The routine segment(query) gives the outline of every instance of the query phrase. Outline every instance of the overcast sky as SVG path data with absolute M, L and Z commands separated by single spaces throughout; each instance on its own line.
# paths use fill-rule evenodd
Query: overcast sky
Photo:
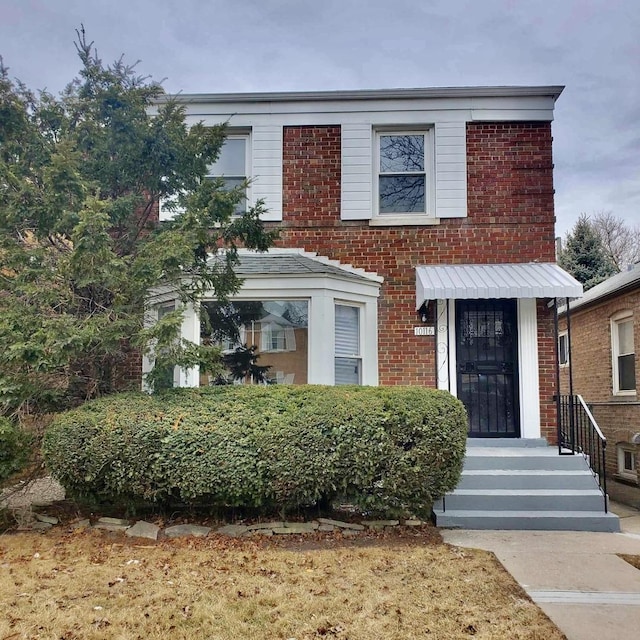
M 640 0 L 94 0 L 0 0 L 0 52 L 12 75 L 33 88 L 59 92 L 80 68 L 73 43 L 76 29 L 83 23 L 105 63 L 124 54 L 127 61 L 141 60 L 138 71 L 163 80 L 167 92 L 203 93 L 212 92 L 308 90 L 485 85 L 567 85 L 555 106 L 554 139 L 557 233 L 564 236 L 581 212 L 611 211 L 631 224 L 640 224 Z

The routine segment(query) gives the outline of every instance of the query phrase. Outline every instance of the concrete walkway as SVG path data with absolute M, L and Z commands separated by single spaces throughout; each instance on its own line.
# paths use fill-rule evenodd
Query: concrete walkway
M 612 504 L 610 509 L 620 517 L 622 533 L 521 531 L 442 530 L 443 539 L 449 544 L 492 551 L 504 566 L 569 640 L 609 640 L 640 637 L 640 571 L 620 558 L 617 554 L 640 555 L 640 511 L 618 504 Z

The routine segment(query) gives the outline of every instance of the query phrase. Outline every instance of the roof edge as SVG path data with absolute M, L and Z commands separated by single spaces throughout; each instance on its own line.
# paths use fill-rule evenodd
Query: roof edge
M 542 97 L 552 97 L 555 102 L 564 89 L 564 85 L 528 86 L 505 86 L 482 86 L 370 89 L 319 91 L 292 91 L 232 93 L 185 93 L 161 95 L 153 101 L 159 105 L 173 100 L 181 104 L 198 103 L 224 103 L 247 102 L 253 103 L 314 101 L 318 102 L 348 100 L 379 100 L 443 98 Z

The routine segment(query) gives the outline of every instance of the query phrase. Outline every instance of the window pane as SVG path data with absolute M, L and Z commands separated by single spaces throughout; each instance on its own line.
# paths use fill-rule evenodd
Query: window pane
M 359 308 L 345 305 L 335 305 L 335 352 L 337 356 L 350 356 L 359 355 Z
M 634 471 L 635 467 L 634 460 L 634 454 L 630 451 L 624 451 L 624 471 Z
M 633 328 L 633 320 L 629 319 L 617 324 L 618 330 L 618 336 L 619 354 L 623 355 L 633 353 L 634 351 Z
M 335 362 L 335 384 L 338 385 L 353 384 L 357 385 L 361 384 L 361 363 L 360 359 L 354 358 L 346 358 L 336 357 Z
M 380 171 L 384 173 L 419 172 L 424 171 L 424 135 L 380 135 Z
M 566 334 L 564 334 L 559 336 L 559 361 L 561 365 L 568 364 L 568 338 Z
M 425 176 L 381 176 L 379 184 L 379 193 L 380 197 L 379 206 L 380 213 L 390 213 L 425 212 Z
M 209 168 L 210 175 L 219 176 L 238 176 L 242 177 L 246 175 L 246 138 L 228 138 L 221 149 L 219 159 L 213 164 Z
M 201 384 L 250 383 L 268 383 L 307 384 L 308 342 L 308 301 L 269 300 L 265 301 L 239 301 L 226 305 L 215 302 L 204 302 L 211 327 L 210 331 L 203 323 L 201 341 L 224 346 L 230 343 L 234 345 L 234 350 L 225 354 L 225 359 L 228 369 L 227 375 L 215 380 L 208 380 L 206 376 L 201 376 Z
M 618 356 L 618 370 L 619 390 L 635 390 L 636 386 L 635 381 L 635 354 L 628 354 L 630 355 Z

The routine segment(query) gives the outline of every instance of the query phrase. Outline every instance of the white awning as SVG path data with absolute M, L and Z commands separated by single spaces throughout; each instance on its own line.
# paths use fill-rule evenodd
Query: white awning
M 521 264 L 504 264 L 432 265 L 416 267 L 416 304 L 418 309 L 425 301 L 441 299 L 529 298 L 578 297 L 583 296 L 583 287 L 577 280 L 557 265 L 552 263 L 523 263 Z

